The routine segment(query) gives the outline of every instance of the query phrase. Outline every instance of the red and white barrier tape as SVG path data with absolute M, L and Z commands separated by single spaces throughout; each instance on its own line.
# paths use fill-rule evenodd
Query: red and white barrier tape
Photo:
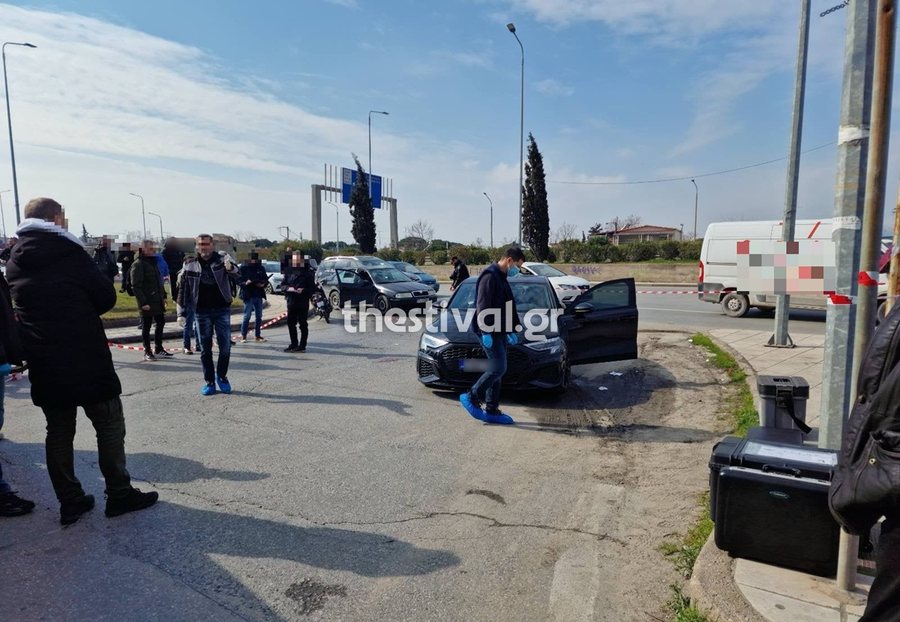
M 272 319 L 265 323 L 260 327 L 260 330 L 266 329 L 272 326 L 283 319 L 287 317 L 288 313 L 287 312 L 283 312 Z

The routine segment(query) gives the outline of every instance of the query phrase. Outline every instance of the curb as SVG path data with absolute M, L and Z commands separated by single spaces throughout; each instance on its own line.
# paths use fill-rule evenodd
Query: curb
M 107 341 L 117 344 L 130 344 L 142 342 L 142 335 L 138 333 L 111 338 L 107 335 Z M 179 326 L 177 329 L 167 330 L 163 330 L 163 340 L 179 339 L 183 337 L 183 329 Z M 241 321 L 231 322 L 231 327 L 232 331 L 239 331 L 241 326 Z M 263 318 L 263 325 L 279 317 L 282 314 L 281 313 L 269 318 Z M 313 312 L 311 309 L 309 318 L 313 316 Z M 132 320 L 129 324 L 133 324 Z M 110 328 L 105 326 L 104 328 Z

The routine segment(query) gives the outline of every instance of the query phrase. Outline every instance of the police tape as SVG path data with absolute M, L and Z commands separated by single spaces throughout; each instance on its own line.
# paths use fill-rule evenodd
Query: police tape
M 283 312 L 272 319 L 265 323 L 260 327 L 260 330 L 266 329 L 274 325 L 283 319 L 287 318 L 288 312 Z

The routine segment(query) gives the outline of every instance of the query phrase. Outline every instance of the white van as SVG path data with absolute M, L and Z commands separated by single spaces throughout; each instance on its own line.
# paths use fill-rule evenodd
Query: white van
M 752 222 L 726 222 L 710 224 L 703 239 L 699 267 L 698 290 L 700 300 L 721 304 L 724 313 L 731 317 L 744 317 L 752 306 L 773 314 L 778 296 L 771 294 L 759 294 L 750 291 L 737 282 L 737 242 L 745 240 L 758 241 L 781 241 L 783 221 L 756 221 Z M 832 240 L 832 218 L 823 218 L 815 220 L 800 220 L 796 222 L 794 239 Z M 791 295 L 790 302 L 791 308 L 825 309 L 827 302 L 826 295 Z M 879 284 L 879 300 L 886 296 L 886 287 Z

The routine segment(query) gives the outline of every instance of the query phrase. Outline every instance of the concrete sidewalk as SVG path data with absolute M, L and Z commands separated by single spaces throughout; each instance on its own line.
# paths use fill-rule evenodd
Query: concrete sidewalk
M 871 578 L 859 574 L 856 593 L 847 595 L 837 588 L 833 580 L 742 559 L 724 565 L 727 555 L 717 549 L 711 536 L 695 565 L 696 581 L 692 580 L 691 590 L 700 607 L 720 621 L 761 619 L 776 622 L 856 622 L 863 613 Z M 795 340 L 796 347 L 789 349 L 765 347 L 771 332 L 735 329 L 713 329 L 708 333 L 718 342 L 733 351 L 752 375 L 747 379 L 752 391 L 756 394 L 756 374 L 796 375 L 805 378 L 811 387 L 807 407 L 807 421 L 814 429 L 809 438 L 814 441 L 818 438 L 823 370 L 824 335 L 802 336 Z M 722 607 L 716 602 L 721 586 L 714 585 L 716 579 L 703 569 L 704 565 L 729 568 L 733 574 L 728 579 L 757 614 L 732 613 L 733 607 Z M 755 395 L 758 407 L 760 397 Z

